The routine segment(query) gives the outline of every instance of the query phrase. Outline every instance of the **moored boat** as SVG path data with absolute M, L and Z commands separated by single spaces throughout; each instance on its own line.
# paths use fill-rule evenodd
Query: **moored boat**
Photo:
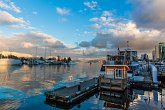
M 17 59 L 0 59 L 0 65 L 3 66 L 10 65 L 8 66 L 17 65 L 22 65 L 22 64 L 21 60 Z

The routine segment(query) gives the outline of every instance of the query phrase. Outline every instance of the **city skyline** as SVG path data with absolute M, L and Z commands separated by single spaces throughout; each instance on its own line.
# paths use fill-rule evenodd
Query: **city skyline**
M 38 56 L 44 56 L 46 50 L 47 54 L 49 54 L 51 50 L 52 55 L 70 56 L 77 57 L 82 57 L 85 50 L 85 57 L 90 57 L 105 56 L 107 52 L 114 53 L 119 46 L 122 50 L 127 47 L 127 41 L 129 41 L 129 46 L 134 49 L 139 51 L 141 53 L 146 53 L 151 54 L 155 46 L 160 42 L 165 42 L 165 9 L 164 7 L 165 1 L 159 0 L 147 0 L 143 1 L 139 0 L 120 0 L 116 1 L 110 0 L 78 0 L 69 0 L 71 1 L 63 0 L 57 0 L 51 1 L 39 0 L 34 2 L 34 0 L 0 0 L 0 43 L 1 51 L 10 51 L 36 55 L 36 48 Z

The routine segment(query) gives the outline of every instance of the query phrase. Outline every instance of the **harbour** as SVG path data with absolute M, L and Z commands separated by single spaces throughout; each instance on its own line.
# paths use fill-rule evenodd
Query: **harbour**
M 92 63 L 91 67 L 90 64 L 81 62 L 79 64 L 70 66 L 70 67 L 64 65 L 58 66 L 51 65 L 45 66 L 35 66 L 29 67 L 25 65 L 22 68 L 13 66 L 12 65 L 10 69 L 5 68 L 0 70 L 1 76 L 1 81 L 0 83 L 2 87 L 1 87 L 1 101 L 5 101 L 1 104 L 1 108 L 2 106 L 4 110 L 13 109 L 23 110 L 33 109 L 31 108 L 36 109 L 40 108 L 41 110 L 48 109 L 56 108 L 57 109 L 83 109 L 93 109 L 91 108 L 100 109 L 109 109 L 108 104 L 110 102 L 106 102 L 107 98 L 105 100 L 103 95 L 109 95 L 104 93 L 107 93 L 103 91 L 101 97 L 97 91 L 87 96 L 79 101 L 77 101 L 69 107 L 67 106 L 60 106 L 60 104 L 53 103 L 47 102 L 44 93 L 47 92 L 63 87 L 66 84 L 63 82 L 67 82 L 69 77 L 72 76 L 74 81 L 74 79 L 82 78 L 80 79 L 84 80 L 85 77 L 89 77 L 85 79 L 87 79 L 94 76 L 98 78 L 99 74 L 98 71 L 100 71 L 101 65 L 98 63 Z M 154 107 L 158 109 L 161 109 L 161 102 L 163 106 L 164 104 L 164 95 L 165 91 L 162 87 L 160 90 L 152 90 L 148 91 L 144 90 L 140 90 L 132 89 L 134 90 L 133 94 L 137 97 L 139 98 L 135 98 L 133 102 L 129 103 L 129 109 L 133 109 L 134 107 L 138 108 L 142 107 L 139 105 L 145 105 L 149 108 Z M 156 91 L 158 100 L 151 95 L 154 93 L 153 91 Z M 147 99 L 148 104 L 146 104 L 145 100 L 143 98 L 148 98 Z M 10 88 L 2 88 L 4 86 Z M 148 101 L 150 96 L 150 104 Z M 12 97 L 9 96 L 9 94 L 12 94 Z M 6 80 L 4 80 L 4 77 L 6 77 Z M 17 94 L 21 94 L 18 97 Z M 161 96 L 162 98 L 162 103 L 161 100 Z M 40 107 L 37 105 L 40 104 Z M 15 88 L 14 90 L 11 88 Z M 139 97 L 144 97 L 142 98 L 142 99 Z M 53 81 L 56 80 L 56 82 Z M 21 76 L 19 75 L 22 74 Z M 156 104 L 151 104 L 154 103 Z

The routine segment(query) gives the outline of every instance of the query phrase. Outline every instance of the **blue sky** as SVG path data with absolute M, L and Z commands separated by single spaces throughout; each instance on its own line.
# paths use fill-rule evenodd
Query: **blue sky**
M 8 49 L 14 51 L 22 52 L 25 53 L 34 54 L 34 48 L 41 48 L 40 56 L 42 56 L 42 49 L 45 47 L 52 48 L 53 52 L 57 54 L 57 53 L 65 55 L 79 55 L 83 49 L 86 51 L 86 55 L 91 56 L 95 56 L 105 55 L 107 48 L 112 51 L 119 46 L 123 48 L 127 46 L 125 44 L 127 40 L 131 41 L 130 45 L 134 48 L 142 52 L 151 52 L 154 46 L 148 45 L 147 44 L 151 43 L 155 45 L 160 41 L 165 40 L 160 36 L 163 36 L 164 25 L 164 19 L 163 14 L 165 10 L 161 4 L 163 4 L 161 0 L 148 0 L 144 1 L 136 0 L 129 1 L 131 0 L 0 0 L 0 31 L 1 47 L 1 51 Z M 142 46 L 140 40 L 145 37 L 144 36 L 148 38 L 143 42 L 147 45 Z M 150 1 L 151 8 L 146 7 Z M 156 36 L 160 40 L 153 41 Z M 13 42 L 11 43 L 5 41 L 7 40 Z M 153 13 L 152 7 L 155 9 Z M 19 43 L 19 41 L 20 45 L 12 43 Z M 159 16 L 156 18 L 153 16 Z

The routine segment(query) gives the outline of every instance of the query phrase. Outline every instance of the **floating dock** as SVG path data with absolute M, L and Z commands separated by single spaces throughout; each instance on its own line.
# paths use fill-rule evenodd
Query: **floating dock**
M 79 85 L 77 85 L 70 87 L 63 87 L 49 92 L 45 92 L 46 100 L 53 101 L 51 102 L 58 103 L 62 103 L 66 105 L 68 105 L 76 102 L 82 99 L 88 95 L 92 93 L 97 91 L 98 85 L 98 78 L 91 78 L 93 79 L 86 80 L 82 82 L 79 83 Z

